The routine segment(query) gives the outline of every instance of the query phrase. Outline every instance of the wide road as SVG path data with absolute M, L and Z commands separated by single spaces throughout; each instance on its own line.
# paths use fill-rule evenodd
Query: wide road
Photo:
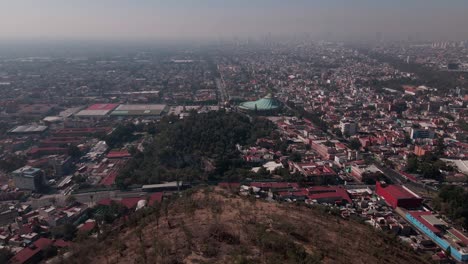
M 31 204 L 32 208 L 35 209 L 45 206 L 51 205 L 54 203 L 59 206 L 63 206 L 66 204 L 66 200 L 68 196 L 73 196 L 79 202 L 86 204 L 90 206 L 94 206 L 99 200 L 110 198 L 115 198 L 134 197 L 143 196 L 149 193 L 136 190 L 138 191 L 124 191 L 114 190 L 112 191 L 103 191 L 95 192 L 81 193 L 69 195 L 58 194 L 50 195 L 45 195 L 37 199 L 31 199 L 26 202 L 26 204 Z
M 225 85 L 222 79 L 220 78 L 216 78 L 215 82 L 218 90 L 219 96 L 219 101 L 218 99 L 219 104 L 224 104 L 228 99 L 228 93 L 227 93 Z
M 418 194 L 423 197 L 431 197 L 437 194 L 437 191 L 433 189 L 429 186 L 417 182 L 409 181 L 402 175 L 396 171 L 390 168 L 381 165 L 377 162 L 372 163 L 379 169 L 389 178 L 395 183 L 398 184 L 402 184 Z

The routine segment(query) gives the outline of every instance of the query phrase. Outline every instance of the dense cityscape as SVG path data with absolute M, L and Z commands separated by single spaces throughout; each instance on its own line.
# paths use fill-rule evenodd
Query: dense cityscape
M 468 0 L 410 0 L 400 1 L 376 0 L 242 0 L 230 1 L 208 0 L 89 0 L 73 1 L 51 0 L 0 0 L 0 264 L 381 264 L 468 264 Z
M 1 187 L 0 242 L 2 249 L 1 261 L 13 263 L 61 263 L 72 257 L 75 244 L 90 238 L 99 238 L 106 229 L 118 226 L 146 208 L 165 201 L 185 190 L 208 186 L 227 189 L 238 195 L 276 203 L 291 203 L 323 208 L 340 218 L 367 224 L 378 230 L 392 234 L 414 251 L 440 263 L 468 261 L 468 208 L 465 202 L 468 170 L 468 67 L 468 42 L 392 43 L 376 42 L 370 45 L 339 42 L 303 40 L 283 42 L 266 38 L 259 40 L 234 40 L 203 47 L 171 47 L 97 56 L 1 57 L 0 62 L 0 177 Z

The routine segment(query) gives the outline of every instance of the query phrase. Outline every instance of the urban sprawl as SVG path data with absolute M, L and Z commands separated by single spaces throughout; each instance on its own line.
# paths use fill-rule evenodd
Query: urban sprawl
M 64 259 L 77 237 L 97 236 L 100 223 L 110 216 L 116 224 L 143 208 L 163 201 L 181 190 L 204 184 L 215 185 L 253 199 L 321 206 L 346 219 L 355 218 L 383 231 L 393 233 L 415 250 L 429 252 L 435 260 L 468 261 L 468 234 L 465 229 L 466 219 L 454 219 L 435 203 L 440 191 L 466 187 L 468 172 L 468 83 L 465 77 L 468 70 L 468 42 L 456 42 L 380 44 L 366 48 L 340 43 L 303 41 L 282 42 L 266 39 L 257 42 L 236 40 L 203 48 L 157 50 L 100 56 L 0 57 L 0 202 L 0 245 L 14 253 L 10 263 L 33 263 L 43 259 L 55 263 L 59 257 L 49 253 L 53 249 Z M 191 115 L 213 111 L 238 113 L 251 117 L 267 119 L 274 124 L 277 138 L 265 137 L 250 145 L 237 145 L 238 156 L 250 166 L 252 176 L 240 180 L 152 182 L 146 185 L 129 184 L 124 189 L 115 182 L 123 169 L 148 146 L 161 121 L 169 117 L 183 120 Z M 430 80 L 432 72 L 451 79 L 446 81 Z

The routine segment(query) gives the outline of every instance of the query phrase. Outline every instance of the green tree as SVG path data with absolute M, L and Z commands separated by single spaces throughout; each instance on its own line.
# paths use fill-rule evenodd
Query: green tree
M 134 137 L 133 133 L 136 132 L 136 126 L 132 123 L 128 123 L 124 124 L 119 124 L 110 134 L 105 137 L 105 140 L 108 146 L 111 148 L 121 147 L 124 143 L 131 141 L 135 139 L 135 135 Z
M 51 245 L 52 246 L 49 246 L 45 247 L 42 251 L 43 256 L 45 259 L 50 258 L 57 255 L 58 252 L 56 247 Z
M 146 184 L 158 183 L 162 181 L 171 181 L 181 178 L 187 180 L 219 180 L 232 176 L 232 170 L 246 168 L 246 163 L 241 157 L 236 145 L 249 145 L 255 143 L 260 138 L 272 136 L 275 127 L 273 123 L 267 119 L 258 117 L 251 120 L 246 116 L 241 114 L 220 111 L 201 114 L 193 113 L 182 120 L 168 116 L 162 119 L 159 124 L 158 129 L 153 141 L 145 149 L 144 153 L 137 153 L 128 163 L 116 179 L 116 184 L 121 188 L 127 188 L 131 183 Z
M 257 173 L 258 174 L 262 176 L 269 176 L 270 174 L 269 172 L 265 167 L 261 166 Z
M 443 137 L 439 137 L 437 140 L 436 148 L 435 153 L 436 156 L 438 157 L 442 157 L 444 155 L 445 147 L 444 141 Z
M 67 152 L 69 156 L 70 156 L 74 159 L 77 159 L 81 157 L 82 155 L 82 153 L 80 149 L 75 145 L 70 145 L 68 148 Z
M 77 200 L 75 196 L 71 195 L 69 195 L 68 197 L 67 195 L 66 201 L 67 205 L 72 205 L 77 202 Z
M 296 162 L 301 162 L 302 160 L 302 156 L 301 154 L 297 152 L 292 152 L 294 153 L 291 153 L 290 157 L 289 157 L 291 161 Z
M 12 154 L 13 155 L 8 155 L 0 159 L 0 170 L 2 170 L 6 172 L 11 172 L 26 165 L 27 159 L 25 156 L 16 155 Z
M 343 137 L 343 134 L 340 129 L 336 128 L 334 130 L 333 128 L 333 133 L 338 137 Z
M 51 229 L 51 232 L 54 238 L 57 239 L 61 238 L 65 240 L 71 240 L 75 237 L 77 230 L 75 226 L 71 224 L 68 223 L 63 225 L 57 226 Z
M 1 249 L 0 250 L 0 263 L 8 263 L 8 261 L 12 258 L 14 254 L 9 250 L 7 248 L 3 248 Z
M 359 150 L 361 147 L 362 146 L 359 140 L 360 139 L 354 138 L 350 140 L 349 147 L 354 150 Z
M 416 156 L 410 156 L 409 158 L 408 156 L 407 162 L 406 171 L 412 173 L 416 173 L 418 171 L 419 165 L 418 157 Z

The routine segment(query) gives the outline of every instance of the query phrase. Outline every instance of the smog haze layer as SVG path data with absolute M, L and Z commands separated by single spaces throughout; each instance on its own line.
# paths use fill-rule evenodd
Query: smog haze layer
M 294 0 L 290 1 L 272 0 L 238 0 L 234 1 L 202 0 L 197 1 L 189 0 L 164 1 L 160 0 L 83 0 L 79 1 L 47 0 L 40 1 L 32 0 L 0 0 L 0 39 L 12 41 L 30 40 L 37 41 L 71 40 L 122 41 L 128 42 L 190 40 L 203 41 L 239 37 L 255 37 L 261 35 L 291 36 L 302 34 L 318 38 L 324 36 L 345 40 L 382 38 L 386 40 L 406 40 L 410 38 L 429 40 L 461 40 L 468 39 L 468 2 L 463 0 L 438 1 L 434 0 L 397 0 L 393 1 L 373 0 Z

